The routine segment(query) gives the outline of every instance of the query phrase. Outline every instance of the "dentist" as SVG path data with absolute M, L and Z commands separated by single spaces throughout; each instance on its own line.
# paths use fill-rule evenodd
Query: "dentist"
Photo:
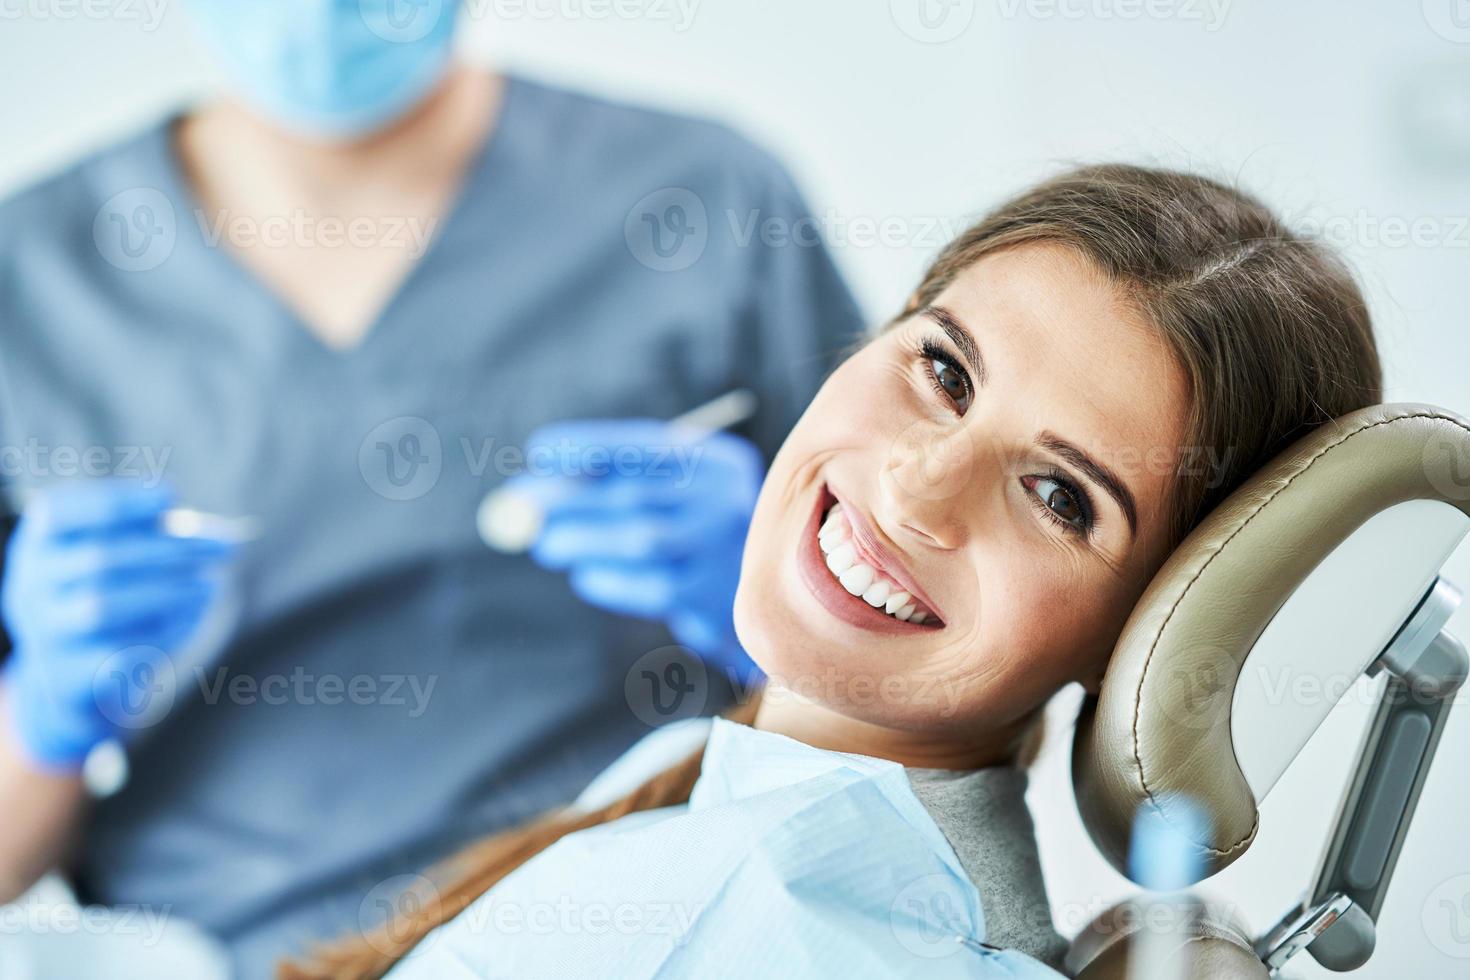
M 12 648 L 0 664 L 0 899 L 12 899 L 49 868 L 65 868 L 83 901 L 165 908 L 222 938 L 240 976 L 264 976 L 276 958 L 381 918 L 417 868 L 568 798 L 656 721 L 624 689 L 643 659 L 679 643 L 710 663 L 705 708 L 722 706 L 720 677 L 745 663 L 729 622 L 739 556 L 763 468 L 861 321 L 824 248 L 799 232 L 811 219 L 789 178 L 770 158 L 724 128 L 474 69 L 453 58 L 455 5 L 378 0 L 193 0 L 191 12 L 231 85 L 227 95 L 106 148 L 0 206 L 0 447 L 47 447 L 4 475 L 28 505 L 6 548 L 1 609 Z M 495 554 L 476 537 L 475 510 L 487 491 L 529 477 L 580 481 L 531 559 Z M 680 438 L 657 424 L 736 386 L 756 390 L 763 410 L 739 431 L 700 442 L 695 465 L 676 480 L 626 463 L 667 457 Z M 166 534 L 161 514 L 177 504 L 257 519 L 264 535 L 245 546 Z M 104 740 L 126 743 L 132 776 L 120 793 L 91 802 L 78 775 L 84 758 Z M 737 234 L 751 219 L 795 230 L 789 237 Z M 565 470 L 531 472 L 527 460 L 569 456 Z M 162 460 L 162 478 L 129 469 L 137 458 Z

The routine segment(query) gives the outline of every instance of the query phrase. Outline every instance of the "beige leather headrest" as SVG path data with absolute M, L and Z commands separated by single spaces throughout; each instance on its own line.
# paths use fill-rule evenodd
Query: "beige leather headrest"
M 1124 874 L 1132 819 L 1140 807 L 1154 807 L 1166 821 L 1187 800 L 1203 807 L 1212 824 L 1209 840 L 1197 840 L 1207 876 L 1230 864 L 1251 845 L 1259 826 L 1256 800 L 1238 762 L 1229 715 L 1241 666 L 1270 620 L 1315 567 L 1363 523 L 1391 506 L 1413 500 L 1438 500 L 1470 513 L 1470 421 L 1429 405 L 1395 404 L 1364 409 L 1317 429 L 1284 452 L 1230 496 L 1187 537 L 1149 585 L 1120 636 L 1098 698 L 1084 706 L 1074 741 L 1073 779 L 1081 815 L 1097 847 Z

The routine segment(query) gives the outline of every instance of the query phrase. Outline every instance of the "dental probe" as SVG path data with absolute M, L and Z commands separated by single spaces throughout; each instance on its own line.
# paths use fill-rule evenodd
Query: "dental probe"
M 230 517 L 188 507 L 176 506 L 164 510 L 159 516 L 159 529 L 166 535 L 177 538 L 212 539 L 228 543 L 243 544 L 259 538 L 261 534 L 260 520 L 247 516 Z M 0 507 L 0 511 L 8 511 L 7 516 L 18 518 L 37 493 L 34 489 L 26 487 L 10 487 L 3 490 L 6 506 Z
M 248 516 L 232 517 L 220 515 L 185 507 L 175 507 L 167 510 L 160 517 L 160 529 L 171 537 L 209 539 L 241 544 L 260 538 L 260 523 L 258 519 Z
M 529 550 L 540 535 L 545 519 L 544 503 L 528 493 L 502 487 L 488 493 L 478 508 L 476 522 L 480 537 L 492 549 L 507 554 L 520 554 Z M 759 400 L 752 391 L 743 388 L 732 390 L 669 421 L 686 438 L 697 439 L 739 424 L 754 416 Z

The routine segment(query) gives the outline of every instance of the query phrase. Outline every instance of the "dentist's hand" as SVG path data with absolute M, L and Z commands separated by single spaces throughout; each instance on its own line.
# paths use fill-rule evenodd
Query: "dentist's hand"
M 129 713 L 150 691 L 128 691 L 128 684 L 149 683 L 152 655 L 176 653 L 199 623 L 218 585 L 212 573 L 237 550 L 234 545 L 211 540 L 174 538 L 160 531 L 160 514 L 173 503 L 170 491 L 118 480 L 98 480 L 57 486 L 30 501 L 9 543 L 0 607 L 14 644 L 3 674 L 11 716 L 26 752 L 45 768 L 74 769 L 101 740 L 128 735 Z
M 572 588 L 584 601 L 616 613 L 665 622 L 676 640 L 708 661 L 746 672 L 751 665 L 733 633 L 733 605 L 744 542 L 765 468 L 757 448 L 743 438 L 724 432 L 694 438 L 663 421 L 634 419 L 557 423 L 534 432 L 527 444 L 528 472 L 511 483 L 541 501 L 547 517 L 531 556 L 545 568 L 568 571 Z

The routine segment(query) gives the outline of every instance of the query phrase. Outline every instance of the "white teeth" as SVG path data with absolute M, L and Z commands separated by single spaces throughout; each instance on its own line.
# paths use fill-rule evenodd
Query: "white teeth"
M 909 593 L 901 590 L 892 582 L 882 577 L 874 567 L 860 560 L 853 544 L 849 539 L 851 531 L 839 505 L 834 505 L 825 518 L 818 532 L 818 542 L 828 568 L 847 592 L 860 597 L 872 607 L 882 609 L 899 620 L 921 624 L 929 618 L 929 614 L 921 609 Z
M 860 562 L 853 565 L 840 575 L 839 580 L 843 587 L 851 594 L 860 597 L 872 583 L 876 573 L 871 567 Z
M 846 535 L 840 531 L 833 531 L 824 536 L 819 537 L 819 546 L 824 554 L 828 554 L 838 546 L 847 540 Z
M 827 566 L 834 575 L 840 576 L 857 562 L 855 548 L 849 543 L 843 543 L 827 554 Z
M 849 538 L 848 528 L 838 509 L 834 507 L 819 530 L 818 534 L 819 546 L 824 554 L 829 553 Z

